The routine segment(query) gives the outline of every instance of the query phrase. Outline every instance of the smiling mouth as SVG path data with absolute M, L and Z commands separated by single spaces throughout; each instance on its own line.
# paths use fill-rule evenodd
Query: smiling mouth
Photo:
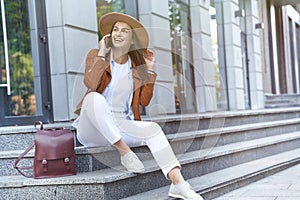
M 117 42 L 122 42 L 123 40 L 119 38 L 115 38 L 114 41 Z

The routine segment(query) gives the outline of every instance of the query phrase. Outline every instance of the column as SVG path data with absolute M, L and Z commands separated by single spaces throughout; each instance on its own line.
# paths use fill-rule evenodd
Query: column
M 73 113 L 76 105 L 83 95 L 86 89 L 83 84 L 84 66 L 84 60 L 87 53 L 91 48 L 97 47 L 98 39 L 97 33 L 98 31 L 96 11 L 96 4 L 95 0 L 76 1 L 76 3 L 72 0 L 53 0 L 49 1 L 46 1 L 47 21 L 48 31 L 49 55 L 51 70 L 51 79 L 54 119 L 56 121 L 64 121 L 76 117 Z

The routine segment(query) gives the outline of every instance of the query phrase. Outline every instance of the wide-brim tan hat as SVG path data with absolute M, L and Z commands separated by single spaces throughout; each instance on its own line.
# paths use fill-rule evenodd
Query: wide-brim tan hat
M 101 17 L 99 21 L 99 26 L 100 32 L 103 36 L 109 34 L 111 30 L 113 25 L 117 22 L 124 22 L 128 24 L 134 31 L 137 37 L 138 43 L 140 44 L 136 44 L 137 47 L 143 49 L 147 49 L 148 47 L 149 39 L 147 31 L 145 28 L 138 20 L 131 16 L 121 13 L 115 12 L 111 12 L 101 16 Z

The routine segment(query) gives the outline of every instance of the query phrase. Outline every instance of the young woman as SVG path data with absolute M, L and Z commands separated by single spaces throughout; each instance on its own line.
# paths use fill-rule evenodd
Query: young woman
M 200 195 L 193 191 L 189 185 L 182 176 L 180 170 L 181 166 L 173 152 L 168 141 L 159 125 L 153 122 L 145 122 L 141 121 L 139 106 L 147 106 L 152 98 L 154 83 L 157 75 L 154 71 L 154 66 L 155 60 L 153 52 L 147 49 L 148 45 L 148 33 L 142 24 L 133 17 L 119 13 L 108 13 L 99 20 L 100 31 L 103 36 L 98 45 L 100 49 L 91 49 L 87 56 L 84 82 L 88 89 L 86 94 L 82 101 L 79 103 L 75 112 L 80 115 L 80 119 L 77 129 L 77 136 L 79 141 L 86 147 L 106 146 L 114 145 L 121 155 L 121 164 L 129 171 L 136 173 L 140 173 L 144 172 L 144 165 L 130 148 L 134 146 L 147 145 L 156 161 L 167 179 L 170 179 L 172 183 L 169 192 L 169 196 L 184 199 L 203 199 Z

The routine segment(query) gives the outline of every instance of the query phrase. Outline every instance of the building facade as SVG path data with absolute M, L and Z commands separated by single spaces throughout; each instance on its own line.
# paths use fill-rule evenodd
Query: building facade
M 156 71 L 158 75 L 153 98 L 149 106 L 140 109 L 143 114 L 149 116 L 160 116 L 184 113 L 200 113 L 226 111 L 266 109 L 266 96 L 280 96 L 288 94 L 298 95 L 300 92 L 300 3 L 296 0 L 151 0 L 27 0 L 1 0 L 0 62 L 1 66 L 0 99 L 0 126 L 8 125 L 31 124 L 36 119 L 49 122 L 71 121 L 77 117 L 73 112 L 76 105 L 84 94 L 86 89 L 83 83 L 85 57 L 90 48 L 96 48 L 101 36 L 98 32 L 98 20 L 101 15 L 113 11 L 127 13 L 139 19 L 148 30 L 150 37 L 149 48 L 156 53 Z

